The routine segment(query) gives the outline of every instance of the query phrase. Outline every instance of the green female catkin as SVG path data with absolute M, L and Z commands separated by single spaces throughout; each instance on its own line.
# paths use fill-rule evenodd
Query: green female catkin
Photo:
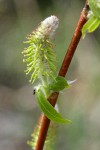
M 41 22 L 40 26 L 27 37 L 27 41 L 24 43 L 28 43 L 29 45 L 23 52 L 25 58 L 22 60 L 27 63 L 27 68 L 25 72 L 27 73 L 25 74 L 31 74 L 30 82 L 33 83 L 39 80 L 39 85 L 41 81 L 42 86 L 43 85 L 46 83 L 48 83 L 57 76 L 56 65 L 56 56 L 54 50 L 54 45 L 51 41 L 51 39 L 52 39 L 56 29 L 57 29 L 59 22 L 58 18 L 55 16 L 53 16 L 49 17 Z

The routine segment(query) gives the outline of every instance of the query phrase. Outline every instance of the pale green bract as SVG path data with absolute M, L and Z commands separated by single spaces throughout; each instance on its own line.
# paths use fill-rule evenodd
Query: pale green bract
M 71 121 L 67 119 L 64 119 L 54 108 L 49 102 L 50 101 L 47 101 L 46 97 L 44 95 L 43 91 L 40 89 L 39 89 L 36 94 L 37 96 L 38 103 L 41 109 L 50 120 L 60 123 L 71 123 Z
M 69 86 L 69 85 L 65 78 L 60 76 L 56 77 L 56 78 L 53 82 L 49 84 L 49 89 L 53 91 L 58 92 L 64 89 L 64 88 L 68 88 Z
M 87 31 L 88 32 L 90 33 L 94 31 L 99 27 L 100 23 L 100 0 L 88 0 L 89 6 L 91 10 L 89 12 L 87 16 L 89 17 L 88 21 L 86 22 L 82 29 L 82 35 L 84 39 L 85 36 Z

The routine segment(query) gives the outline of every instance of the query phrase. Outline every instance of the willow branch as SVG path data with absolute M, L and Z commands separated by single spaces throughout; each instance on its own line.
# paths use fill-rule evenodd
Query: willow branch
M 86 22 L 86 16 L 88 9 L 87 4 L 87 0 L 85 4 L 85 5 L 82 11 L 77 25 L 76 24 L 76 28 L 71 41 L 66 54 L 60 70 L 58 75 L 61 76 L 65 77 L 63 76 L 65 76 L 67 72 L 73 56 L 77 47 L 78 44 L 82 35 L 81 30 L 83 26 Z M 38 138 L 36 145 L 36 149 L 34 150 L 43 150 L 43 148 L 45 141 L 49 126 L 50 122 L 50 120 L 44 115 L 43 114 L 41 126 Z M 49 98 L 50 99 L 48 99 L 52 106 L 56 106 L 54 105 L 56 104 L 59 93 L 57 92 L 52 93 Z

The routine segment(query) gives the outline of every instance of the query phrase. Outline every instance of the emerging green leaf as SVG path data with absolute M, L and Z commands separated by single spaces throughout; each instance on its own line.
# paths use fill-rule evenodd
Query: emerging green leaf
M 88 0 L 90 8 L 92 11 L 94 15 L 95 16 L 100 19 L 100 0 Z
M 100 24 L 100 20 L 94 16 L 92 16 L 85 24 L 82 29 L 82 33 L 83 39 L 85 36 L 87 31 L 88 32 L 90 33 L 97 29 Z
M 71 123 L 71 121 L 63 118 L 54 108 L 45 97 L 45 96 L 41 89 L 40 89 L 36 92 L 38 103 L 41 109 L 48 118 L 53 121 L 60 123 Z
M 63 90 L 64 88 L 68 88 L 69 86 L 68 82 L 67 81 L 64 77 L 59 76 L 57 77 L 56 77 L 55 81 L 54 81 L 50 84 L 49 85 L 50 90 L 57 91 L 55 92 Z

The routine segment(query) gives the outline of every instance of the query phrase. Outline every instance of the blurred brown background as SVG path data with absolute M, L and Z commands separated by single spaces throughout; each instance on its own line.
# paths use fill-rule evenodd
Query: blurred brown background
M 67 48 L 70 41 L 73 33 L 81 11 L 85 1 L 77 0 L 78 1 L 70 0 L 57 0 L 59 1 L 51 0 L 9 0 L 0 0 L 0 150 L 30 150 L 31 148 L 27 146 L 26 141 L 30 139 L 30 136 L 34 129 L 37 122 L 39 116 L 41 112 L 38 107 L 35 98 L 32 94 L 33 86 L 28 82 L 28 78 L 24 72 L 26 66 L 22 61 L 23 57 L 21 53 L 25 46 L 23 43 L 27 34 L 31 33 L 42 20 L 47 17 L 51 15 L 55 15 L 59 17 L 60 23 L 59 28 L 55 36 L 55 43 L 56 47 L 55 50 L 57 54 L 58 60 L 58 70 L 61 64 Z M 82 38 L 78 47 L 69 69 L 69 71 L 66 78 L 69 80 L 77 79 L 77 82 L 73 84 L 70 88 L 64 91 L 60 96 L 58 101 L 59 107 L 63 116 L 67 117 L 74 122 L 70 125 L 58 125 L 57 136 L 55 143 L 55 150 L 100 150 L 100 28 L 91 34 L 88 34 L 84 40 Z

